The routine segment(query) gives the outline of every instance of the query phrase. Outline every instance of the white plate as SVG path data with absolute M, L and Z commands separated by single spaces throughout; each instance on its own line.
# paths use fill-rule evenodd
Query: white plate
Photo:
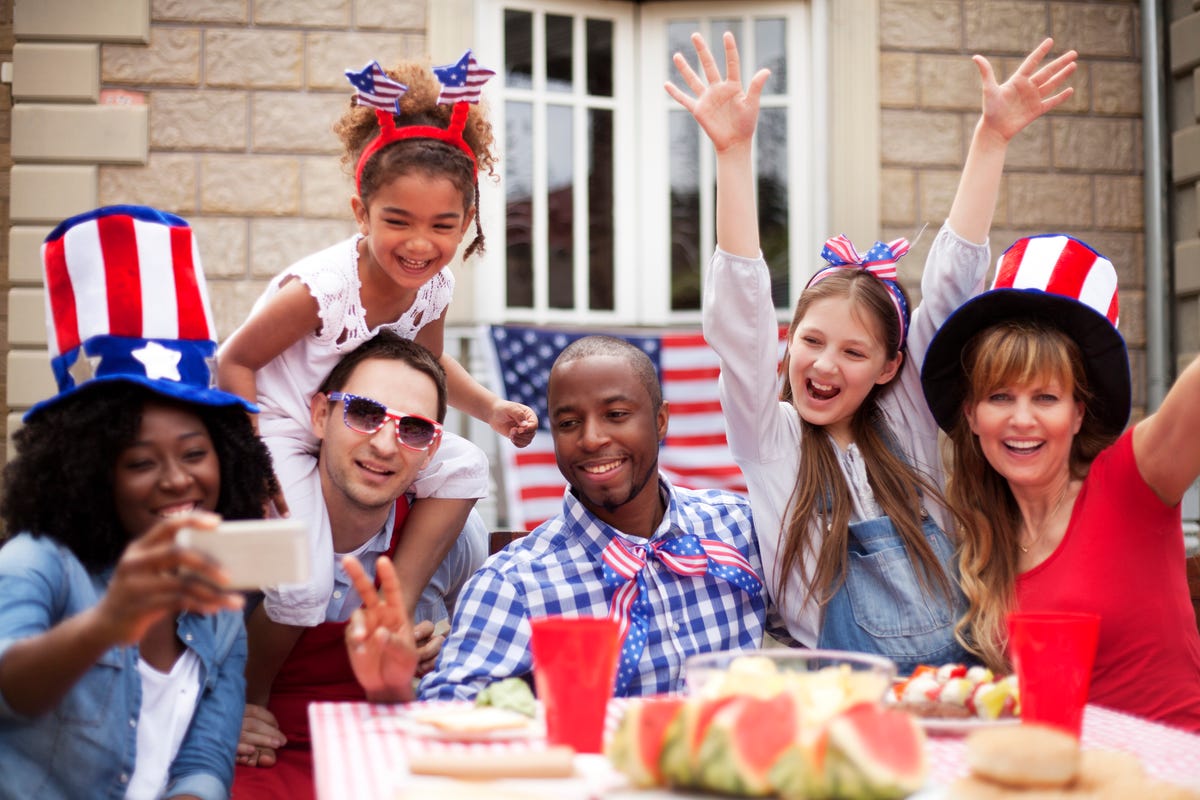
M 927 718 L 914 715 L 919 724 L 927 734 L 959 736 L 967 735 L 973 731 L 1015 725 L 1020 723 L 1020 718 L 1014 717 L 1008 717 L 995 720 L 988 720 L 976 718 Z
M 524 718 L 514 712 L 507 712 L 491 707 L 479 707 L 469 702 L 440 702 L 398 707 L 389 713 L 379 715 L 377 719 L 380 723 L 395 725 L 406 733 L 422 738 L 449 741 L 472 742 L 492 742 L 543 739 L 545 734 L 544 724 L 540 719 Z M 464 721 L 475 716 L 475 722 L 484 722 L 500 713 L 511 715 L 513 719 L 528 720 L 520 726 L 476 729 L 442 726 L 431 723 L 430 719 L 434 714 L 448 720 L 461 717 Z

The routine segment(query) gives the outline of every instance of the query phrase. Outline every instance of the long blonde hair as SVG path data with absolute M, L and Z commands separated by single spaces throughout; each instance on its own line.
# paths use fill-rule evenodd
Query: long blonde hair
M 964 413 L 960 414 L 950 435 L 953 451 L 953 468 L 947 484 L 946 499 L 963 524 L 959 555 L 960 583 L 968 602 L 968 610 L 955 628 L 959 641 L 993 670 L 1008 671 L 1006 614 L 1014 607 L 1021 513 L 1006 479 L 988 463 Z M 1097 454 L 1114 441 L 1113 435 L 1104 434 L 1087 405 L 1090 398 L 1082 354 L 1076 342 L 1055 326 L 1035 321 L 1022 320 L 999 323 L 975 335 L 964 350 L 962 361 L 966 378 L 964 409 L 972 407 L 998 388 L 1058 380 L 1085 407 L 1084 420 L 1072 443 L 1070 461 L 1071 478 L 1083 479 Z
M 778 606 L 784 607 L 788 575 L 799 570 L 805 589 L 802 605 L 815 597 L 822 606 L 832 598 L 845 579 L 851 510 L 850 492 L 838 462 L 834 444 L 821 426 L 812 425 L 801 418 L 800 466 L 788 505 L 790 511 L 784 526 L 780 572 L 775 597 Z M 937 590 L 949 603 L 953 595 L 953 583 L 925 537 L 921 526 L 923 501 L 947 506 L 934 482 L 896 453 L 877 401 L 894 383 L 900 372 L 887 384 L 874 386 L 850 420 L 851 433 L 865 463 L 868 479 L 881 510 L 890 518 L 902 540 L 923 591 Z M 781 401 L 794 403 L 794 391 L 789 379 L 790 345 L 798 325 L 814 303 L 827 298 L 848 298 L 854 312 L 869 320 L 889 357 L 902 352 L 899 321 L 895 306 L 883 282 L 865 270 L 842 269 L 805 289 L 797 303 L 788 334 L 789 349 L 780 366 L 783 379 Z M 813 574 L 807 574 L 803 554 L 812 548 L 813 526 L 820 523 L 825 529 Z

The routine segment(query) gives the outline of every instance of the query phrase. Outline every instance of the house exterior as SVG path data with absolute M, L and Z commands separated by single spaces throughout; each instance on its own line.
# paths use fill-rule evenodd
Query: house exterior
M 7 280 L 2 397 L 10 435 L 25 408 L 54 391 L 47 360 L 38 245 L 57 220 L 101 204 L 145 203 L 183 215 L 197 231 L 219 331 L 224 337 L 242 320 L 270 277 L 294 260 L 351 233 L 350 183 L 330 127 L 350 97 L 343 70 L 427 54 L 435 64 L 453 62 L 467 47 L 498 73 L 485 92 L 501 149 L 498 181 L 480 180 L 487 254 L 456 267 L 458 287 L 449 322 L 463 362 L 486 376 L 476 334 L 479 324 L 528 323 L 603 329 L 699 325 L 699 277 L 713 245 L 713 159 L 693 122 L 663 93 L 672 51 L 690 52 L 687 35 L 735 30 L 748 64 L 771 67 L 757 148 L 761 230 L 784 322 L 826 236 L 843 231 L 858 243 L 904 236 L 918 241 L 901 266 L 902 278 L 915 295 L 926 250 L 949 207 L 978 110 L 978 77 L 969 55 L 986 53 L 1003 77 L 1045 34 L 1081 52 L 1073 99 L 1033 126 L 1011 148 L 992 236 L 993 256 L 1020 234 L 1060 229 L 1091 242 L 1118 266 L 1123 300 L 1120 326 L 1130 346 L 1137 415 L 1152 407 L 1176 366 L 1200 349 L 1200 81 L 1200 8 L 1190 0 L 1161 1 L 1149 9 L 1128 0 L 843 0 L 646 2 L 599 0 L 5 0 L 0 3 L 0 60 L 12 66 L 0 88 L 0 150 L 5 190 L 0 198 L 0 274 Z M 1165 128 L 1149 126 L 1143 70 L 1163 75 Z M 1161 24 L 1163 49 L 1144 64 L 1147 10 Z M 1163 197 L 1164 224 L 1147 233 L 1147 185 Z M 1146 131 L 1153 128 L 1163 156 L 1147 161 Z M 1147 237 L 1163 255 L 1147 270 Z M 476 439 L 489 433 L 459 422 Z

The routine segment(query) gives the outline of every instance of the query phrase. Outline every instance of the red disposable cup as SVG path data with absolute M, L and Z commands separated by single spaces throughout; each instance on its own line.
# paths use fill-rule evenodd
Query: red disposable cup
M 1099 634 L 1100 616 L 1095 614 L 1063 612 L 1019 612 L 1008 615 L 1009 637 L 1009 651 L 1019 682 L 1021 714 L 1023 722 L 1047 724 L 1066 730 L 1078 738 L 1082 731 L 1082 721 Z
M 598 753 L 602 751 L 605 718 L 608 700 L 613 694 L 619 650 L 618 623 L 608 618 L 551 616 L 530 620 L 534 683 L 545 714 L 548 743 L 568 745 L 579 753 Z

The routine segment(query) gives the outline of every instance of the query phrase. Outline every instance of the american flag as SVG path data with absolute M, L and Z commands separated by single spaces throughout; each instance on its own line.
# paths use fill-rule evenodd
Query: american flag
M 433 71 L 443 86 L 438 99 L 439 104 L 450 104 L 458 102 L 478 103 L 481 98 L 483 85 L 496 73 L 492 70 L 479 65 L 469 49 L 463 55 L 457 63 L 433 68 Z
M 659 467 L 675 485 L 687 488 L 719 488 L 745 493 L 745 480 L 729 453 L 717 387 L 719 360 L 699 331 L 663 331 L 637 335 L 613 334 L 630 341 L 649 355 L 658 372 L 670 410 L 667 438 L 660 452 Z M 503 441 L 504 470 L 510 527 L 529 530 L 559 513 L 566 483 L 556 465 L 546 405 L 546 386 L 551 365 L 560 352 L 573 340 L 601 331 L 573 332 L 514 326 L 493 326 L 489 332 L 506 398 L 528 405 L 538 414 L 539 430 L 531 445 L 521 450 Z
M 400 114 L 400 98 L 408 91 L 408 87 L 388 76 L 376 60 L 372 60 L 360 71 L 346 70 L 345 75 L 356 89 L 359 104 L 385 110 L 391 110 L 396 114 Z

